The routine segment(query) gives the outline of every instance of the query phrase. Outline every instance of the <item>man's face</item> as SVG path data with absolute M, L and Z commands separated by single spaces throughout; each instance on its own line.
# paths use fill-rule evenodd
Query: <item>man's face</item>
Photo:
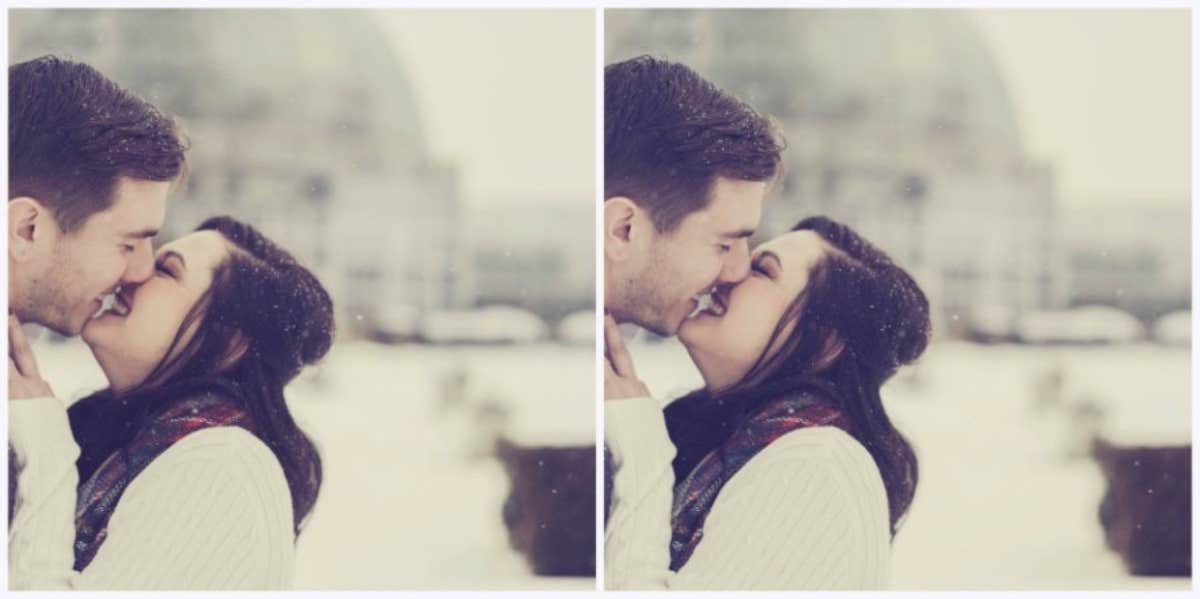
M 33 270 L 22 293 L 25 314 L 17 316 L 43 325 L 67 336 L 78 335 L 90 317 L 102 306 L 101 298 L 121 286 L 133 286 L 145 281 L 154 273 L 153 241 L 164 221 L 166 200 L 171 183 L 132 179 L 121 176 L 118 181 L 112 206 L 107 210 L 93 214 L 81 227 L 70 233 L 63 233 L 52 221 L 44 227 L 47 237 L 39 260 L 30 265 Z
M 712 187 L 710 204 L 705 208 L 687 215 L 675 230 L 663 234 L 653 233 L 642 266 L 625 282 L 624 309 L 617 315 L 664 336 L 675 335 L 681 323 L 698 307 L 696 297 L 710 291 L 719 285 L 732 284 L 743 280 L 749 273 L 748 239 L 758 225 L 767 182 L 754 182 L 718 177 Z

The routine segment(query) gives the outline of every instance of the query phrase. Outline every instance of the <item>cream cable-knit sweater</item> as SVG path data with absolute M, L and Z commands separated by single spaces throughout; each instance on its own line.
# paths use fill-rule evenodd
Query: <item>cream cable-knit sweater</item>
M 244 429 L 233 427 L 209 428 L 190 434 L 162 453 L 129 484 L 110 518 L 107 538 L 84 572 L 73 571 L 77 480 L 75 461 L 80 453 L 71 433 L 64 404 L 54 398 L 9 400 L 9 436 L 20 467 L 16 505 L 9 531 L 9 589 L 281 589 L 290 586 L 293 572 L 294 540 L 290 493 L 281 466 L 267 446 Z
M 652 397 L 605 401 L 605 438 L 615 466 L 612 505 L 605 536 L 605 586 L 609 589 L 877 589 L 885 587 L 889 565 L 890 543 L 887 497 L 879 471 L 866 449 L 849 435 L 833 427 L 804 428 L 782 436 L 751 459 L 721 490 L 704 524 L 704 536 L 680 572 L 669 571 L 670 515 L 674 477 L 671 465 L 675 452 L 667 433 L 661 406 Z

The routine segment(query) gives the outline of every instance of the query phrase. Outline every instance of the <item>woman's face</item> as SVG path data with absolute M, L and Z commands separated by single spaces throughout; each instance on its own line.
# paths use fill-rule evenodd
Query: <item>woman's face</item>
M 750 276 L 735 286 L 725 295 L 714 297 L 714 302 L 724 305 L 725 311 L 708 309 L 685 321 L 679 330 L 679 338 L 688 351 L 710 390 L 721 390 L 741 380 L 762 354 L 775 328 L 793 302 L 807 284 L 809 273 L 828 247 L 825 241 L 814 232 L 805 230 L 786 233 L 756 247 L 751 258 L 752 268 Z M 767 355 L 771 356 L 796 325 L 794 318 L 783 330 Z
M 150 279 L 135 288 L 123 288 L 117 296 L 119 306 L 89 321 L 82 330 L 82 338 L 88 344 L 114 390 L 125 390 L 142 382 L 165 356 L 187 314 L 211 285 L 214 271 L 230 254 L 231 245 L 219 232 L 205 230 L 189 234 L 162 246 L 156 253 L 155 273 Z M 191 339 L 198 322 L 194 322 L 184 334 L 177 347 L 183 347 Z

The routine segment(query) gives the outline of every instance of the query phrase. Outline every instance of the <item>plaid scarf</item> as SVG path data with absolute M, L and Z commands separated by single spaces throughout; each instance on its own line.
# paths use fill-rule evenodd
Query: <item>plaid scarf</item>
M 211 390 L 202 393 L 191 395 L 170 403 L 163 409 L 155 413 L 140 425 L 131 440 L 108 456 L 78 489 L 74 570 L 81 571 L 88 566 L 106 538 L 109 519 L 127 486 L 157 457 L 188 434 L 211 427 L 226 426 L 237 426 L 253 432 L 252 421 L 248 413 L 238 407 L 223 393 Z
M 815 426 L 834 426 L 850 431 L 850 425 L 843 412 L 807 393 L 774 401 L 747 417 L 725 442 L 704 457 L 682 482 L 675 487 L 672 511 L 671 571 L 677 571 L 686 564 L 703 536 L 703 524 L 721 489 L 747 462 L 768 445 L 783 435 L 798 429 Z

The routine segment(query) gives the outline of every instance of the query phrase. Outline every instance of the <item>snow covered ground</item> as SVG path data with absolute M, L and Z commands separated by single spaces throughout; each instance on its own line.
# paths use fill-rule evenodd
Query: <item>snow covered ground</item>
M 298 543 L 296 587 L 300 589 L 536 589 L 593 590 L 594 579 L 535 577 L 521 556 L 509 548 L 500 508 L 508 492 L 508 480 L 500 463 L 484 454 L 491 449 L 489 431 L 505 430 L 519 441 L 580 444 L 594 443 L 594 353 L 590 347 L 556 346 L 441 348 L 417 346 L 390 346 L 350 341 L 337 343 L 321 365 L 303 374 L 287 393 L 297 418 L 318 444 L 324 460 L 324 482 L 318 502 Z M 82 343 L 35 345 L 42 372 L 60 396 L 75 399 L 104 382 Z
M 533 577 L 521 556 L 509 549 L 499 510 L 509 485 L 499 463 L 486 457 L 488 432 L 503 430 L 525 442 L 588 444 L 594 436 L 594 369 L 592 348 L 556 346 L 444 348 L 382 345 L 340 341 L 321 366 L 306 373 L 288 392 L 298 417 L 320 445 L 325 461 L 325 483 L 319 503 L 298 546 L 297 587 L 321 589 L 592 589 L 592 579 Z M 941 341 L 885 390 L 890 413 L 918 450 L 921 476 L 917 497 L 894 546 L 892 586 L 905 589 L 1188 589 L 1185 578 L 1132 578 L 1105 545 L 1096 515 L 1104 481 L 1091 460 L 1069 457 L 1086 442 L 1085 418 L 1117 439 L 1183 443 L 1190 440 L 1190 357 L 1187 349 L 1147 345 L 1063 348 L 990 346 Z M 668 397 L 695 387 L 700 379 L 677 343 L 630 344 L 640 374 L 657 396 Z M 62 397 L 77 397 L 103 382 L 81 344 L 37 344 L 42 371 Z M 1087 400 L 1101 409 L 1082 409 Z
M 1146 345 L 1057 348 L 1018 346 L 985 346 L 955 342 L 936 342 L 918 364 L 904 372 L 883 391 L 890 414 L 918 451 L 920 478 L 917 496 L 894 544 L 892 586 L 901 589 L 1190 589 L 1190 581 L 1180 578 L 1142 578 L 1126 575 L 1118 555 L 1106 549 L 1097 513 L 1104 486 L 1101 473 L 1091 460 L 1069 457 L 1087 444 L 1085 421 L 1089 417 L 1109 438 L 1156 443 L 1190 443 L 1191 408 L 1190 355 L 1187 349 Z M 678 343 L 630 344 L 639 374 L 658 397 L 673 397 L 699 384 L 699 377 Z M 1038 398 L 1037 385 L 1056 369 L 1062 374 L 1058 399 Z M 1080 407 L 1089 400 L 1101 410 Z

